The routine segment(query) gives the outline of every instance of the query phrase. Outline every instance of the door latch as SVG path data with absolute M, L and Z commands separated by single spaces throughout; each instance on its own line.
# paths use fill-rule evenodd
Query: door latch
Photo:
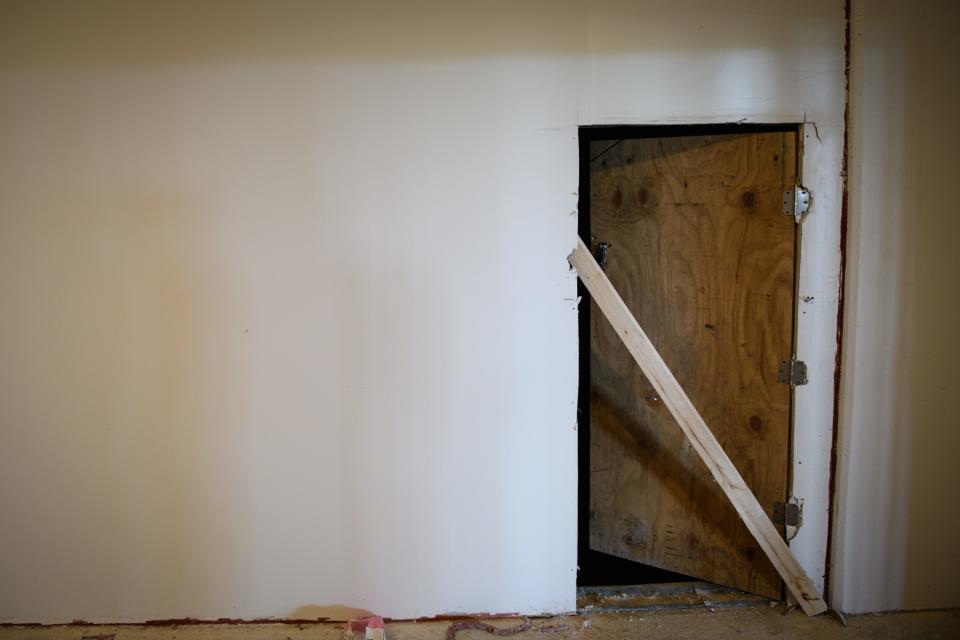
M 600 242 L 594 254 L 595 259 L 602 270 L 605 270 L 608 260 L 608 252 L 613 243 L 607 242 Z

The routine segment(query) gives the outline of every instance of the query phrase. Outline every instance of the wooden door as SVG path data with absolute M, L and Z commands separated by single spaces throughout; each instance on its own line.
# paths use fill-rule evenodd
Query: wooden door
M 787 495 L 791 397 L 790 387 L 778 382 L 778 364 L 792 354 L 795 293 L 795 223 L 782 209 L 782 192 L 796 182 L 797 142 L 795 131 L 595 141 L 590 145 L 590 220 L 592 247 L 608 241 L 606 272 L 767 512 Z M 593 305 L 590 322 L 590 465 L 589 546 L 597 551 L 779 599 L 783 583 L 599 310 Z

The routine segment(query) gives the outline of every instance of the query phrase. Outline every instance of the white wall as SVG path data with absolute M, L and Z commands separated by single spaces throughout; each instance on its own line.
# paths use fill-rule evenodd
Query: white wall
M 823 240 L 800 287 L 816 294 L 810 336 L 820 336 L 835 304 L 843 66 L 841 2 L 520 2 L 383 2 L 352 5 L 301 2 L 5 3 L 0 7 L 0 593 L 0 620 L 116 620 L 323 615 L 325 606 L 344 604 L 399 618 L 448 612 L 569 610 L 574 606 L 576 534 L 576 285 L 564 262 L 576 235 L 577 124 L 683 121 L 815 121 L 820 138 L 806 150 L 819 209 L 804 228 Z M 796 547 L 816 580 L 822 581 L 826 478 L 800 474 L 794 481 L 820 497 Z M 813 430 L 811 461 L 830 425 L 827 416 L 797 416 Z
M 305 606 L 345 604 L 403 617 L 451 611 L 536 611 L 572 609 L 575 562 L 576 344 L 575 284 L 565 261 L 576 230 L 576 80 L 569 75 L 571 49 L 583 39 L 570 15 L 503 2 L 488 9 L 388 3 L 354 13 L 317 3 L 121 3 L 3 4 L 0 208 L 2 328 L 0 618 L 30 620 L 298 616 Z
M 960 135 L 954 122 L 960 108 L 956 63 L 960 56 L 960 10 L 954 2 L 926 0 L 910 3 L 871 0 L 854 2 L 851 102 L 850 233 L 841 420 L 834 587 L 834 606 L 850 612 L 891 609 L 960 606 L 959 566 L 960 504 L 954 467 L 960 454 L 960 421 L 952 404 L 956 387 L 956 364 L 960 356 L 960 308 L 956 296 L 960 257 L 955 246 L 960 233 L 960 183 L 955 176 Z

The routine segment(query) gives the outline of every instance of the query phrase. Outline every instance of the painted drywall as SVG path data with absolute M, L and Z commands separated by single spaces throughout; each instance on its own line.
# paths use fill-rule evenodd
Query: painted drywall
M 565 261 L 576 232 L 576 88 L 567 53 L 583 39 L 562 6 L 498 4 L 473 9 L 439 3 L 365 5 L 356 11 L 338 3 L 35 3 L 4 3 L 0 29 L 0 167 L 2 327 L 0 618 L 27 620 L 201 618 L 323 615 L 319 606 L 346 605 L 401 617 L 447 612 L 564 610 L 574 607 L 577 353 L 575 283 Z
M 369 2 L 358 5 L 298 2 L 6 2 L 0 5 L 0 509 L 0 620 L 135 620 L 182 617 L 315 617 L 336 604 L 397 617 L 476 611 L 558 612 L 574 607 L 576 536 L 576 289 L 565 260 L 576 234 L 577 125 L 693 121 L 809 121 L 804 171 L 819 202 L 804 231 L 822 239 L 801 276 L 801 292 L 813 295 L 811 340 L 820 340 L 835 303 L 843 65 L 841 3 L 571 2 Z M 797 473 L 807 454 L 800 451 L 794 479 L 815 505 L 793 547 L 822 584 L 826 475 Z M 797 411 L 812 456 L 829 430 L 829 416 Z
M 954 243 L 960 232 L 955 154 L 960 137 L 952 121 L 960 110 L 956 65 L 960 52 L 956 32 L 960 24 L 960 11 L 955 3 L 926 0 L 913 3 L 871 0 L 854 3 L 851 101 L 850 232 L 842 398 L 834 576 L 835 606 L 849 612 L 960 606 L 960 588 L 955 577 L 960 567 L 960 502 L 956 497 L 955 463 L 960 453 L 960 422 L 952 405 L 956 363 L 960 355 L 960 308 L 955 295 L 960 262 Z

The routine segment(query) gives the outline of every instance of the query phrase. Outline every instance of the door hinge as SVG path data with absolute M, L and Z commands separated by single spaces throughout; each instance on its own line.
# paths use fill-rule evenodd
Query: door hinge
M 802 218 L 809 210 L 811 202 L 811 195 L 809 191 L 801 185 L 797 185 L 784 191 L 782 200 L 783 206 L 783 212 L 793 217 L 797 223 L 801 222 Z
M 791 496 L 788 500 L 784 502 L 778 501 L 774 503 L 772 513 L 772 520 L 774 524 L 799 528 L 802 524 L 802 514 L 803 506 L 801 501 L 795 497 Z
M 795 358 L 788 360 L 780 361 L 778 373 L 778 382 L 792 386 L 804 385 L 808 383 L 807 368 L 806 363 Z

